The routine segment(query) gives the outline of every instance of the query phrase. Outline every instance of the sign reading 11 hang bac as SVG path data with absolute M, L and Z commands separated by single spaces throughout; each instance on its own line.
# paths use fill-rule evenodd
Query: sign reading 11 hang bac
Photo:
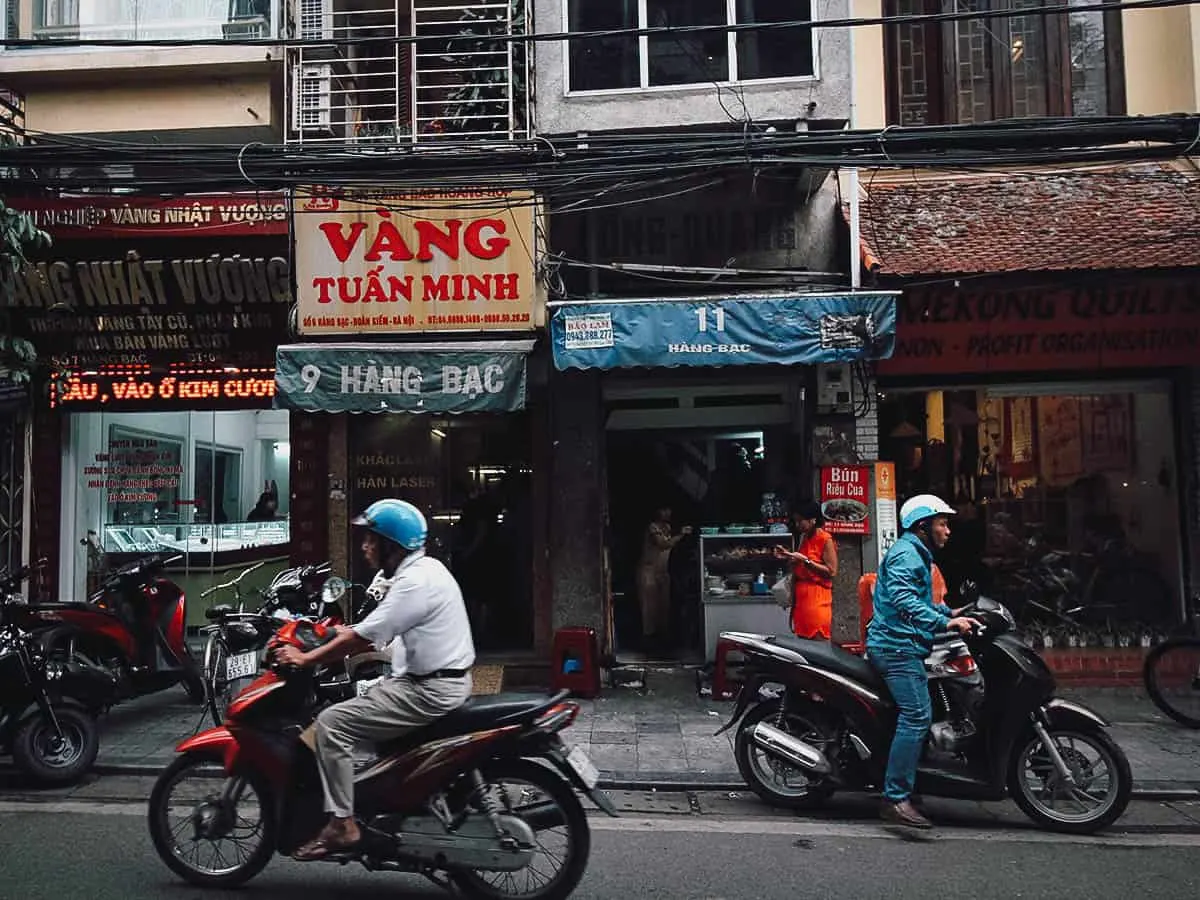
M 299 331 L 305 335 L 388 334 L 440 331 L 523 331 L 535 328 L 535 197 L 529 192 L 498 190 L 411 194 L 366 191 L 343 195 L 320 193 L 295 198 L 295 228 Z

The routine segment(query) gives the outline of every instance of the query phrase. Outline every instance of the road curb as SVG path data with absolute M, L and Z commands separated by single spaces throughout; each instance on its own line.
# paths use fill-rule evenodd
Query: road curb
M 599 787 L 608 790 L 673 792 L 733 792 L 750 791 L 744 781 L 738 776 L 724 774 L 689 778 L 684 772 L 674 777 L 656 774 L 652 776 L 640 775 L 636 773 L 601 771 Z M 1200 800 L 1200 787 L 1152 783 L 1134 784 L 1132 796 L 1140 800 L 1155 801 L 1173 801 Z M 92 770 L 99 775 L 157 776 L 166 765 L 132 764 L 97 764 Z

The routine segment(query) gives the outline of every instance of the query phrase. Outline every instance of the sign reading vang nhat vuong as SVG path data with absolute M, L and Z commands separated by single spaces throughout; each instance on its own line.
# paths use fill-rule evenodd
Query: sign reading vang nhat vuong
M 276 382 L 277 405 L 310 412 L 448 412 L 515 411 L 524 408 L 526 392 L 526 358 L 533 341 L 480 341 L 454 346 L 447 344 L 301 344 L 280 346 L 277 351 Z
M 527 331 L 535 328 L 535 197 L 527 191 L 460 191 L 448 195 L 365 192 L 346 197 L 320 194 L 296 198 L 295 227 L 299 327 L 302 334 L 392 334 L 437 331 Z

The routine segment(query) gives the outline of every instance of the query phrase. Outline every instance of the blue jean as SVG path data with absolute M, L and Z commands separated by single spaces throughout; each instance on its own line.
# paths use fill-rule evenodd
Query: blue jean
M 923 659 L 877 652 L 869 652 L 869 660 L 885 681 L 898 709 L 898 720 L 888 759 L 883 796 L 889 802 L 898 803 L 909 798 L 913 789 L 918 766 L 932 719 L 932 708 Z

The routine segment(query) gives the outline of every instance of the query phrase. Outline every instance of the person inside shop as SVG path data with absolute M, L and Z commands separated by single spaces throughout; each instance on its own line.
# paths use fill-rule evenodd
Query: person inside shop
M 949 518 L 955 514 L 954 509 L 936 495 L 922 494 L 905 501 L 900 510 L 901 535 L 888 551 L 880 567 L 873 602 L 873 614 L 867 629 L 867 659 L 884 679 L 897 706 L 899 714 L 886 769 L 881 816 L 886 822 L 926 830 L 932 825 L 911 803 L 917 768 L 932 719 L 931 703 L 924 661 L 931 652 L 934 635 L 953 629 L 965 633 L 980 624 L 971 618 L 951 615 L 949 610 L 934 603 L 933 552 L 944 547 L 950 536 Z
M 246 521 L 252 522 L 259 521 L 272 521 L 277 518 L 278 502 L 278 487 L 274 481 L 266 481 L 263 491 L 259 496 L 255 506 L 247 516 Z
M 827 641 L 831 639 L 832 614 L 832 584 L 838 570 L 838 562 L 836 542 L 830 533 L 823 528 L 823 517 L 818 503 L 809 500 L 798 504 L 791 517 L 792 531 L 799 545 L 795 553 L 780 545 L 775 548 L 775 557 L 789 562 L 792 567 L 793 600 L 791 611 L 791 629 L 797 637 Z
M 362 744 L 390 740 L 435 721 L 463 705 L 470 697 L 475 650 L 462 592 L 448 568 L 424 552 L 429 529 L 424 516 L 414 505 L 392 497 L 372 503 L 352 524 L 366 528 L 361 549 L 369 565 L 390 572 L 392 581 L 381 603 L 363 621 L 352 626 L 338 626 L 335 640 L 307 652 L 288 646 L 275 650 L 277 663 L 305 668 L 393 644 L 393 674 L 371 687 L 364 695 L 325 708 L 315 722 L 316 753 L 330 819 L 317 837 L 296 851 L 295 859 L 311 861 L 354 846 L 362 839 L 354 815 L 353 751 Z
M 647 647 L 661 647 L 669 641 L 669 625 L 671 605 L 671 596 L 669 564 L 671 553 L 678 544 L 692 533 L 692 528 L 686 525 L 678 534 L 672 535 L 672 510 L 669 505 L 659 507 L 644 533 L 641 557 L 638 569 L 637 582 L 638 599 L 641 611 L 644 642 Z

